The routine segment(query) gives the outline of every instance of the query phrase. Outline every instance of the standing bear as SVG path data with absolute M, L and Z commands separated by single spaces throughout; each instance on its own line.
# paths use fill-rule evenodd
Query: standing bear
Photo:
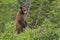
M 16 31 L 19 35 L 20 32 L 23 32 L 23 27 L 24 29 L 27 25 L 26 16 L 27 18 L 27 10 L 25 6 L 22 7 L 21 6 L 18 12 L 17 11 L 16 20 Z

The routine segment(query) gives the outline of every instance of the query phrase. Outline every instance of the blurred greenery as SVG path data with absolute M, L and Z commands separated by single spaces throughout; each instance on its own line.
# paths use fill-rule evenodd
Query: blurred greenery
M 33 28 L 34 26 L 32 25 L 35 24 L 36 22 L 37 19 L 38 21 L 37 20 L 37 25 L 35 29 L 34 28 L 30 29 L 29 26 L 24 29 L 24 32 L 22 32 L 19 34 L 16 33 L 15 28 L 15 20 L 16 14 L 19 8 L 19 5 L 18 0 L 0 0 L 0 40 L 60 40 L 60 0 L 31 0 L 31 4 L 30 7 L 31 5 L 30 11 L 27 18 L 28 19 L 28 23 L 30 26 L 31 24 Z M 32 23 L 33 23 L 33 24 L 32 24 Z

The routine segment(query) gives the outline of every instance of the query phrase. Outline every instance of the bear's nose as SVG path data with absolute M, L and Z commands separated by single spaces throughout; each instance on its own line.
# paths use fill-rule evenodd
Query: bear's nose
M 27 11 L 24 11 L 24 13 L 27 13 Z

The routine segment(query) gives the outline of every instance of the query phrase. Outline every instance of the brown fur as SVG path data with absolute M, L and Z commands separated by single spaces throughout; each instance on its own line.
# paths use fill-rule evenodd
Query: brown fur
M 27 13 L 24 13 L 24 11 L 27 11 L 27 9 L 24 7 L 24 8 L 22 7 L 19 9 L 19 11 L 17 12 L 17 15 L 16 15 L 16 31 L 17 31 L 17 33 L 19 33 L 23 31 L 23 28 L 25 28 L 27 26 L 27 22 L 26 22 L 26 15 L 27 15 Z M 25 8 L 25 9 L 24 8 Z

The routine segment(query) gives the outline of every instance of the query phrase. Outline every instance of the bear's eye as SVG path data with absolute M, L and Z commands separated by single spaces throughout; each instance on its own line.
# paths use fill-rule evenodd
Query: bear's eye
M 26 11 L 25 9 L 24 11 Z
M 25 9 L 24 11 L 26 11 Z

